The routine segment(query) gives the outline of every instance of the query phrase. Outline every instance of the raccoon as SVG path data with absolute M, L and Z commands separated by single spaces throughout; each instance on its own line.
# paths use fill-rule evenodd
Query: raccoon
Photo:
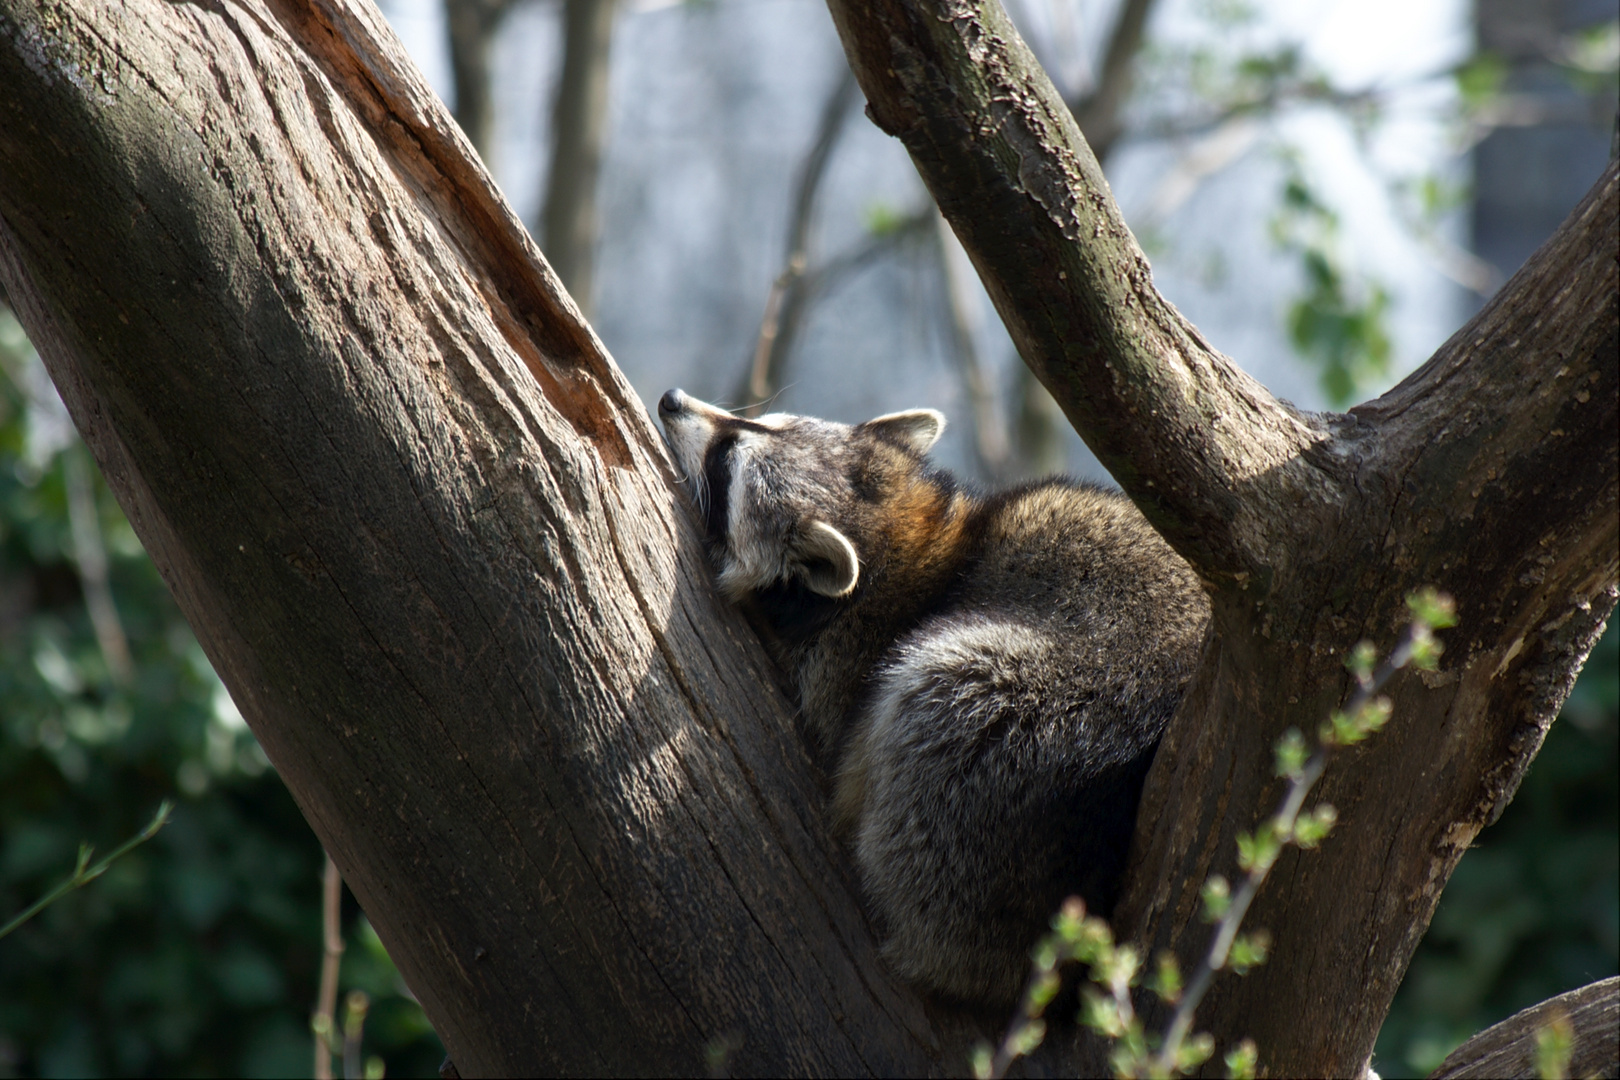
M 1016 1001 L 1029 969 L 1029 951 L 1065 898 L 1078 893 L 1092 911 L 1106 915 L 1115 903 L 1145 772 L 1195 664 L 1209 616 L 1209 603 L 1193 573 L 1125 497 L 1068 479 L 1048 479 L 981 495 L 925 460 L 946 421 L 933 409 L 894 413 L 854 426 L 784 413 L 744 420 L 674 389 L 658 402 L 667 438 L 699 507 L 722 592 L 747 609 L 796 690 L 805 735 L 836 778 L 832 812 L 883 935 L 885 961 L 921 989 L 966 1002 L 1005 1007 Z

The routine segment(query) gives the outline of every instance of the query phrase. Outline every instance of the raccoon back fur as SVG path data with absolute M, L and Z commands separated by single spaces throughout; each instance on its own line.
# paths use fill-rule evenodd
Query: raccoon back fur
M 1147 766 L 1196 662 L 1210 608 L 1195 576 L 1126 498 L 1088 485 L 1054 478 L 983 495 L 968 490 L 923 457 L 944 428 L 944 417 L 931 409 L 897 413 L 854 426 L 781 413 L 747 421 L 671 389 L 658 404 L 667 437 L 702 513 L 721 590 L 750 611 L 795 686 L 806 736 L 835 773 L 834 823 L 852 849 L 862 886 L 884 934 L 884 959 L 921 988 L 961 1000 L 1004 1006 L 1016 1000 L 1029 970 L 1029 950 L 1067 895 L 1080 894 L 1091 911 L 1106 915 L 1114 905 Z

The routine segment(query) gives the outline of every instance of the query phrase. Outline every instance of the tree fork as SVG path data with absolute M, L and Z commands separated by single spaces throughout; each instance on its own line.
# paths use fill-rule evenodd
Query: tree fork
M 1025 360 L 1126 491 L 1207 582 L 1216 612 L 1206 653 L 1149 775 L 1116 931 L 1150 949 L 1171 948 L 1188 964 L 1210 933 L 1199 921 L 1198 889 L 1211 872 L 1231 872 L 1236 840 L 1278 796 L 1268 747 L 1290 725 L 1311 734 L 1349 689 L 1343 654 L 1356 640 L 1393 641 L 1409 590 L 1432 583 L 1457 597 L 1460 620 L 1437 675 L 1405 675 L 1391 687 L 1395 721 L 1328 774 L 1319 796 L 1339 808 L 1339 826 L 1323 853 L 1287 852 L 1250 918 L 1273 933 L 1273 962 L 1259 974 L 1217 983 L 1199 1018 L 1225 1044 L 1253 1035 L 1270 1075 L 1360 1075 L 1397 985 L 1457 858 L 1510 798 L 1617 598 L 1617 425 L 1616 172 L 1613 160 L 1581 206 L 1499 296 L 1399 388 L 1347 415 L 1302 413 L 1273 398 L 1216 351 L 1153 288 L 1150 271 L 1070 113 L 995 0 L 828 0 L 875 123 L 901 140 L 975 263 Z

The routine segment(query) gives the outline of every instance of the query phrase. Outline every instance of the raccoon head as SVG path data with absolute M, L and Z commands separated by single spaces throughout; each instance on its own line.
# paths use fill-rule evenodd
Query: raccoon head
M 719 587 L 734 601 L 774 587 L 799 585 L 820 596 L 836 599 L 850 596 L 861 579 L 863 564 L 883 542 L 877 492 L 886 476 L 919 474 L 925 470 L 922 457 L 944 431 L 944 415 L 929 409 L 889 414 L 856 426 L 787 414 L 769 414 L 754 420 L 740 418 L 674 389 L 664 394 L 657 407 L 668 441 L 702 515 L 719 572 Z

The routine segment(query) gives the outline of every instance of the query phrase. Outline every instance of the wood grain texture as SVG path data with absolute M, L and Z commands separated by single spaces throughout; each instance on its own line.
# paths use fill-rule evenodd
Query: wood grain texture
M 1529 1078 L 1541 1075 L 1537 1060 L 1537 1034 L 1560 1017 L 1569 1023 L 1572 1036 L 1571 1054 L 1564 1076 L 1620 1078 L 1620 977 L 1611 977 L 1560 995 L 1522 1011 L 1476 1035 L 1451 1053 L 1429 1080 L 1491 1080 L 1495 1078 Z

